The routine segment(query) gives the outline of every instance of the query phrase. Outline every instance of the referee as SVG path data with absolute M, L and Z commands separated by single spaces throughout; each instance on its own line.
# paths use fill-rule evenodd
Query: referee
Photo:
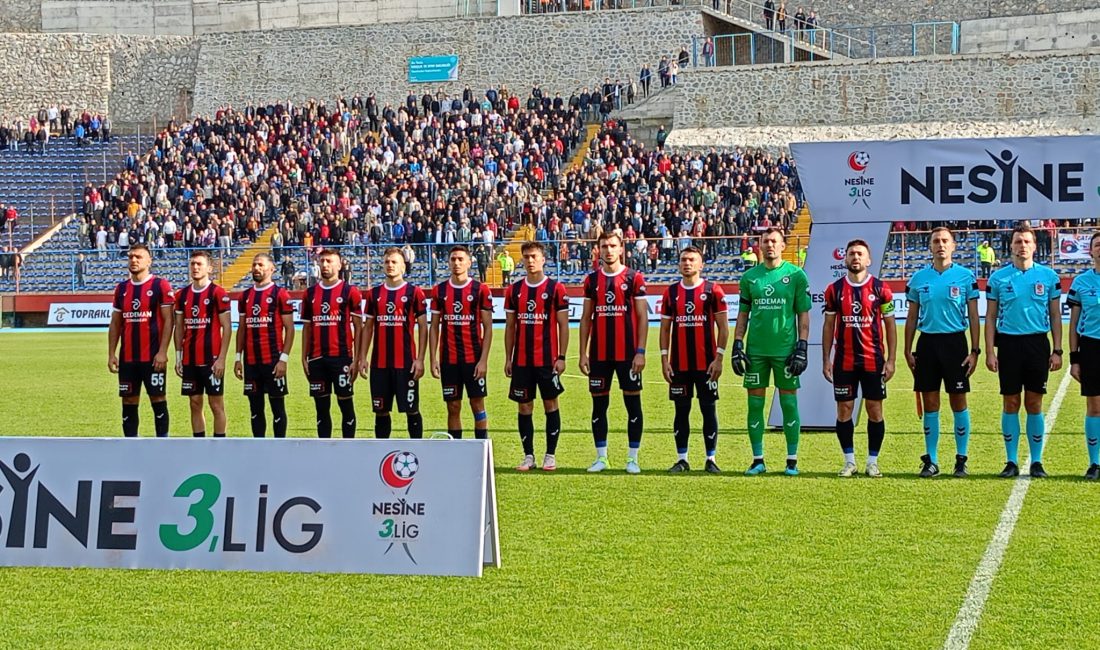
M 980 349 L 980 329 L 977 304 L 978 286 L 972 271 L 951 261 L 957 245 L 952 231 L 945 227 L 937 227 L 931 231 L 930 240 L 932 263 L 912 276 L 906 289 L 908 309 L 904 335 L 905 359 L 914 376 L 914 391 L 918 393 L 922 408 L 926 455 L 922 456 L 921 478 L 930 478 L 939 474 L 938 447 L 940 432 L 940 383 L 948 395 L 953 417 L 956 452 L 954 476 L 960 478 L 967 477 L 968 446 L 971 429 L 967 398 L 970 387 L 969 378 L 976 368 Z M 918 329 L 921 333 L 913 353 L 913 339 Z M 967 329 L 970 335 L 969 350 L 966 338 Z
M 1070 375 L 1080 383 L 1082 396 L 1086 397 L 1085 433 L 1089 463 L 1085 478 L 1089 480 L 1100 480 L 1100 231 L 1091 237 L 1089 250 L 1094 266 L 1078 275 L 1071 285 L 1067 299 L 1070 311 L 1069 347 L 1070 351 Z
M 1003 404 L 1001 427 L 1006 447 L 1007 463 L 1000 475 L 1003 479 L 1019 476 L 1018 454 L 1020 393 L 1024 393 L 1023 401 L 1026 412 L 1026 430 L 1031 459 L 1030 474 L 1035 479 L 1048 477 L 1041 463 L 1045 434 L 1042 407 L 1049 372 L 1059 370 L 1062 366 L 1060 296 L 1059 278 L 1051 268 L 1033 262 L 1036 245 L 1035 233 L 1025 221 L 1013 230 L 1010 244 L 1012 264 L 1001 268 L 992 275 L 987 285 L 986 345 L 989 350 L 986 365 L 992 371 L 998 373 Z

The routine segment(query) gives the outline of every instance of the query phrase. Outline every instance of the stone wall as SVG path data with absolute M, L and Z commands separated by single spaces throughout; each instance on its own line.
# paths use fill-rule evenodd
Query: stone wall
M 961 52 L 966 53 L 989 53 L 1023 51 L 1039 51 L 1061 49 L 1075 49 L 1100 45 L 1100 9 L 1087 10 L 1052 14 L 965 21 L 961 27 Z
M 189 38 L 151 38 L 126 36 L 0 34 L 0 55 L 6 63 L 0 67 L 0 116 L 27 116 L 45 104 L 52 102 L 74 108 L 109 113 L 117 125 L 138 121 L 163 120 L 175 115 L 186 115 L 190 106 L 186 104 L 195 80 L 196 44 Z
M 482 90 L 489 85 L 506 84 L 525 91 L 536 82 L 549 91 L 560 90 L 564 94 L 583 86 L 598 83 L 606 76 L 632 79 L 645 61 L 655 66 L 661 54 L 674 52 L 702 30 L 702 17 L 696 9 L 601 12 L 587 15 L 573 14 L 424 22 L 369 26 L 208 35 L 202 37 L 195 94 L 195 110 L 207 113 L 228 102 L 267 101 L 289 97 L 306 98 L 374 91 L 382 102 L 399 102 L 408 94 L 407 59 L 411 56 L 454 54 L 459 55 L 459 82 L 450 84 L 430 84 L 429 91 L 458 92 L 467 85 Z
M 1001 55 L 973 55 L 865 61 L 686 70 L 681 76 L 683 98 L 674 117 L 676 128 L 770 125 L 792 126 L 912 123 L 938 121 L 988 121 L 1066 117 L 1096 118 L 1100 101 L 1100 50 L 1080 50 L 1071 52 Z

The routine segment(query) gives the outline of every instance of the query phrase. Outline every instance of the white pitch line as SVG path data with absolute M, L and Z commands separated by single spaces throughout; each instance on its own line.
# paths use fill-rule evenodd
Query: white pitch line
M 1015 482 L 992 537 L 969 585 L 967 593 L 943 646 L 945 650 L 966 650 L 976 629 L 993 585 L 994 580 L 1005 555 L 1010 539 L 1022 509 L 1025 498 L 1031 483 L 1030 476 L 1022 473 Z M 1070 373 L 1066 371 L 1045 416 L 1045 435 L 1050 436 L 1071 380 Z

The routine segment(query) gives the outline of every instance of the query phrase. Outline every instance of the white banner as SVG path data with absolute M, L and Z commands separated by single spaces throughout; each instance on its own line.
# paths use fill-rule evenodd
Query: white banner
M 1089 249 L 1089 244 L 1092 234 L 1059 234 L 1058 239 L 1058 256 L 1060 260 L 1067 261 L 1071 260 L 1078 261 L 1087 261 L 1091 260 Z
M 101 303 L 51 303 L 47 318 L 47 324 L 53 326 L 110 325 L 112 305 L 109 301 Z
M 0 566 L 39 566 L 321 572 L 480 576 L 484 566 L 500 566 L 491 442 L 471 440 L 333 440 L 0 438 Z
M 816 224 L 885 221 L 987 220 L 1038 218 L 1092 218 L 1100 215 L 1100 136 L 934 140 L 908 140 L 865 142 L 794 143 L 790 146 L 799 169 L 799 175 Z

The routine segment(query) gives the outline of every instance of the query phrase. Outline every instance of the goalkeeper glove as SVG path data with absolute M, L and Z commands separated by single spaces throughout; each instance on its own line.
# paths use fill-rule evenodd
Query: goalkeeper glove
M 733 370 L 736 375 L 740 376 L 744 375 L 749 361 L 747 356 L 744 351 L 743 341 L 735 339 L 732 350 L 731 361 Z
M 806 370 L 808 361 L 808 355 L 807 353 L 808 345 L 806 340 L 799 340 L 796 344 L 794 351 L 786 358 L 786 367 L 791 376 L 796 377 L 800 375 Z

